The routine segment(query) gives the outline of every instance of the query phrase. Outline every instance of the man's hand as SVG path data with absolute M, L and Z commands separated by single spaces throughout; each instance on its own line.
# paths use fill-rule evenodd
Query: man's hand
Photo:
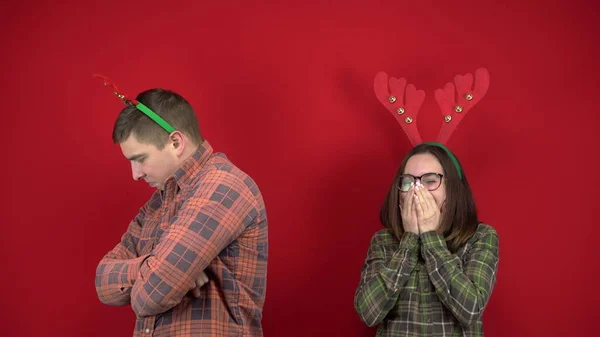
M 201 272 L 199 276 L 196 278 L 195 282 L 195 286 L 188 292 L 192 297 L 197 298 L 200 296 L 200 288 L 209 281 L 207 275 L 203 272 Z

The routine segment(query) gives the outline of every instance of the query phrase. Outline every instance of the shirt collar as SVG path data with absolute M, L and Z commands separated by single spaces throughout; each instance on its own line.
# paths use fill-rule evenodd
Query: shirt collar
M 191 179 L 201 170 L 208 160 L 213 153 L 213 148 L 207 140 L 204 140 L 198 147 L 198 148 L 190 157 L 186 159 L 172 176 L 175 181 L 180 189 L 189 184 Z

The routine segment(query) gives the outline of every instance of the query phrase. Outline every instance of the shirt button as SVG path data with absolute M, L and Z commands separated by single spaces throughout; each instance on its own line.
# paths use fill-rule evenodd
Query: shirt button
M 146 334 L 150 334 L 151 332 L 151 331 L 148 327 L 145 331 Z

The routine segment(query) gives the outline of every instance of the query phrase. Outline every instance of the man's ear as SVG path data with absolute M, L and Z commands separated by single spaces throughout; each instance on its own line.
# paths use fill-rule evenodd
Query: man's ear
M 185 150 L 186 142 L 185 138 L 181 132 L 176 130 L 169 135 L 169 144 L 176 152 L 177 156 L 181 156 Z

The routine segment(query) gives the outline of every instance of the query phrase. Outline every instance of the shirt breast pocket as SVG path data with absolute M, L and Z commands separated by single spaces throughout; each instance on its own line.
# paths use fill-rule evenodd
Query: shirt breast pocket
M 159 213 L 155 211 L 153 215 L 146 218 L 144 223 L 138 244 L 138 252 L 142 255 L 151 253 L 154 248 L 158 243 L 164 231 L 161 227 L 162 218 Z
M 419 290 L 419 267 L 417 266 L 412 272 L 405 284 L 401 287 L 400 293 L 398 299 L 401 301 L 410 301 L 414 299 Z

